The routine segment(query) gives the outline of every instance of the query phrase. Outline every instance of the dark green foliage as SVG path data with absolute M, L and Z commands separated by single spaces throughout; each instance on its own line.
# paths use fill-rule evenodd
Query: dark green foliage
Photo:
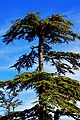
M 3 37 L 4 38 L 3 41 L 4 42 L 7 44 L 14 41 L 16 39 L 20 40 L 21 39 L 27 40 L 30 42 L 34 41 L 33 40 L 37 41 L 38 38 L 42 43 L 41 45 L 43 49 L 43 60 L 47 61 L 51 61 L 51 65 L 56 67 L 56 73 L 61 74 L 61 73 L 64 74 L 67 72 L 74 73 L 72 69 L 78 69 L 80 66 L 79 60 L 80 58 L 80 54 L 72 53 L 66 52 L 68 53 L 63 52 L 59 52 L 53 51 L 53 45 L 55 44 L 68 43 L 72 41 L 75 41 L 75 37 L 76 38 L 80 39 L 80 36 L 79 36 L 71 30 L 71 27 L 74 25 L 69 21 L 64 19 L 63 16 L 57 14 L 53 15 L 52 16 L 45 19 L 41 19 L 39 16 L 39 13 L 28 13 L 23 19 L 19 19 L 13 22 L 13 24 L 11 27 Z M 39 46 L 40 44 L 38 42 L 37 46 L 33 46 L 31 47 L 31 51 L 29 54 L 25 54 L 20 57 L 19 60 L 11 67 L 14 67 L 20 72 L 21 69 L 24 68 L 28 69 L 33 67 L 34 64 L 37 63 L 39 56 Z M 62 61 L 65 60 L 69 62 L 67 63 L 65 63 Z M 71 67 L 68 63 L 70 63 L 72 65 Z
M 7 86 L 3 84 L 5 86 L 2 87 L 1 85 L 0 88 L 1 88 L 0 93 L 0 107 L 5 108 L 9 114 L 10 111 L 14 111 L 15 108 L 22 104 L 22 101 L 18 99 L 20 98 L 16 97 L 18 96 L 18 92 L 16 92 L 14 88 L 10 89 L 7 89 Z
M 57 70 L 57 73 L 59 74 L 63 73 L 61 74 L 65 74 L 67 72 L 74 74 L 73 70 L 78 70 L 80 66 L 80 61 L 79 63 L 80 58 L 80 54 L 78 54 L 70 52 L 61 52 L 51 51 L 45 56 L 45 60 L 48 62 L 51 62 L 51 65 L 54 66 L 54 64 Z M 69 62 L 71 65 L 71 66 L 68 64 Z
M 35 104 L 39 104 L 40 107 L 39 101 L 40 102 L 41 100 L 43 104 L 47 104 L 46 114 L 53 113 L 57 112 L 56 111 L 55 108 L 56 108 L 60 116 L 61 115 L 67 115 L 73 117 L 71 116 L 75 117 L 75 116 L 79 117 L 80 115 L 80 108 L 76 105 L 78 100 L 79 102 L 80 100 L 80 84 L 79 82 L 68 77 L 61 76 L 57 76 L 52 73 L 38 72 L 34 72 L 32 73 L 30 72 L 26 73 L 28 72 L 24 73 L 18 76 L 16 76 L 16 78 L 10 82 L 4 82 L 4 87 L 6 84 L 7 88 L 12 89 L 14 88 L 16 92 L 17 91 L 19 92 L 23 90 L 23 89 L 27 89 L 26 90 L 30 88 L 36 91 L 37 95 L 37 97 L 41 98 L 39 99 L 40 100 L 36 102 L 39 102 Z M 42 85 L 43 87 L 43 93 L 41 94 L 39 94 L 39 89 Z M 36 117 L 38 117 L 37 115 L 39 114 L 37 114 Z M 11 85 L 12 83 L 12 87 Z M 39 110 L 39 107 L 38 108 Z M 52 120 L 52 117 L 51 118 Z
M 61 44 L 65 43 L 67 44 L 70 42 L 74 42 L 76 38 L 77 39 L 80 39 L 80 36 L 75 33 L 70 29 L 74 26 L 73 25 L 70 21 L 64 19 L 64 16 L 62 16 L 58 14 L 52 15 L 52 16 L 45 19 L 41 19 L 39 15 L 39 13 L 29 13 L 22 19 L 18 19 L 14 21 L 13 21 L 12 25 L 5 35 L 3 35 L 3 41 L 7 44 L 14 41 L 15 40 L 21 40 L 23 39 L 29 42 L 29 43 L 33 41 L 38 45 L 34 46 L 34 45 L 30 47 L 31 51 L 30 53 L 22 55 L 18 60 L 12 67 L 15 67 L 19 73 L 21 69 L 27 69 L 31 68 L 35 65 L 33 64 L 38 64 L 37 72 L 26 72 L 22 74 L 15 77 L 13 81 L 0 82 L 0 87 L 4 87 L 5 86 L 12 91 L 14 89 L 16 93 L 22 91 L 23 89 L 28 90 L 29 88 L 33 89 L 36 93 L 38 98 L 38 102 L 37 100 L 36 105 L 37 107 L 35 112 L 35 106 L 29 110 L 26 111 L 27 116 L 28 120 L 50 120 L 54 119 L 55 120 L 59 120 L 60 116 L 64 116 L 65 115 L 70 116 L 77 120 L 79 120 L 80 116 L 80 109 L 77 105 L 77 102 L 80 101 L 80 83 L 77 81 L 67 77 L 62 76 L 60 75 L 65 75 L 67 71 L 68 72 L 74 74 L 74 70 L 79 70 L 80 66 L 80 54 L 76 53 L 68 52 L 61 52 L 63 51 L 58 52 L 53 50 L 54 43 L 55 44 Z M 50 62 L 50 64 L 56 68 L 55 74 L 53 73 L 48 73 L 44 72 L 44 61 L 46 62 Z M 17 113 L 17 115 L 21 118 L 18 118 L 22 120 L 26 119 L 25 116 L 26 116 L 24 111 L 19 114 Z
M 29 42 L 33 41 L 35 37 L 40 37 L 40 35 L 43 39 L 45 43 L 45 41 L 48 42 L 49 44 L 53 43 L 51 44 L 57 43 L 61 43 L 73 41 L 76 40 L 73 38 L 79 38 L 79 36 L 71 30 L 71 26 L 73 26 L 73 25 L 70 21 L 66 20 L 61 16 L 57 14 L 51 16 L 51 17 L 44 19 L 40 19 L 39 14 L 37 13 L 31 13 L 27 14 L 23 19 L 18 19 L 13 22 L 13 24 L 7 33 L 3 36 L 4 38 L 3 42 L 6 42 L 7 45 L 9 42 L 13 42 L 14 39 L 18 39 L 18 40 L 22 38 L 23 39 L 28 40 Z

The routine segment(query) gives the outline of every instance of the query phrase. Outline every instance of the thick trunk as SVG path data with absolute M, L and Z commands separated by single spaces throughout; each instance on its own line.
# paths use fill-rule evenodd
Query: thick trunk
M 15 108 L 13 105 L 13 111 L 14 113 L 14 108 Z
M 59 120 L 60 116 L 60 113 L 58 109 L 57 109 L 54 114 L 54 120 Z
M 10 103 L 8 106 L 8 115 L 10 111 Z
M 44 72 L 43 59 L 43 41 L 40 37 L 39 42 L 39 46 L 38 50 L 39 54 L 39 70 L 40 72 Z M 40 112 L 39 120 L 47 120 L 46 111 L 46 104 L 43 104 L 43 102 L 44 100 L 40 98 L 42 97 L 39 97 L 39 101 L 40 109 L 39 108 Z M 39 88 L 39 95 L 41 95 L 44 91 L 44 86 L 42 84 Z M 42 100 L 42 101 L 41 102 L 41 100 Z
M 44 97 L 39 96 L 39 108 L 40 106 L 39 110 L 40 116 L 39 115 L 39 120 L 48 120 L 48 116 L 46 115 L 48 115 L 47 112 L 47 106 L 44 102 L 43 104 L 44 98 Z M 42 84 L 39 88 L 39 95 L 42 95 L 45 91 L 44 90 L 44 86 Z
M 7 108 L 8 112 L 7 110 L 8 113 L 7 114 L 7 120 L 10 120 L 9 116 L 10 110 L 10 103 Z
M 38 49 L 39 57 L 39 71 L 43 72 L 44 71 L 43 60 L 43 46 L 42 45 L 43 43 L 42 39 L 39 39 L 39 45 Z

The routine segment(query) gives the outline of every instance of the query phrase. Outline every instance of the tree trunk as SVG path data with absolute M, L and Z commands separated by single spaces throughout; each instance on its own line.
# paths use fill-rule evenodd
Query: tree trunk
M 13 104 L 13 111 L 14 113 L 14 108 L 15 108 Z
M 48 120 L 47 108 L 47 104 L 43 103 L 44 99 L 44 96 L 42 99 L 41 96 L 39 96 L 39 120 Z M 39 88 L 39 95 L 42 95 L 45 91 L 44 90 L 44 86 L 42 84 Z
M 10 111 L 10 103 L 8 106 L 8 115 Z
M 44 72 L 43 58 L 43 40 L 41 39 L 39 39 L 39 45 L 38 49 L 39 57 L 39 70 L 40 72 Z M 46 104 L 43 104 L 43 102 L 44 100 L 41 101 L 41 97 L 39 96 L 39 103 L 40 107 L 39 111 L 40 113 L 39 120 L 47 120 L 46 111 Z M 44 91 L 44 86 L 42 84 L 39 88 L 39 94 L 40 96 Z
M 60 116 L 60 113 L 58 109 L 57 109 L 54 114 L 54 120 L 59 120 Z
M 43 72 L 44 71 L 43 60 L 43 48 L 42 43 L 43 45 L 43 40 L 41 39 L 39 39 L 39 45 L 38 49 L 39 57 L 39 71 Z
M 10 107 L 10 103 L 7 107 L 8 112 L 7 110 L 8 113 L 7 114 L 7 120 L 11 120 L 9 119 Z

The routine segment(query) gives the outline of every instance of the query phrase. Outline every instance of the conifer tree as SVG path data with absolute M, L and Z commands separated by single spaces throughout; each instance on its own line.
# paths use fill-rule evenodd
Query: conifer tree
M 0 107 L 5 108 L 7 111 L 9 116 L 9 114 L 12 110 L 14 113 L 14 109 L 20 105 L 22 104 L 22 102 L 18 97 L 18 93 L 13 90 L 8 89 L 6 88 L 2 88 L 0 91 Z
M 38 67 L 36 68 L 37 72 L 27 72 L 20 75 L 16 77 L 13 81 L 9 82 L 4 82 L 4 85 L 8 85 L 9 89 L 11 84 L 16 87 L 17 90 L 19 87 L 19 91 L 23 90 L 25 88 L 26 90 L 30 88 L 31 88 L 36 91 L 36 92 L 38 96 L 38 102 L 37 106 L 34 107 L 35 115 L 31 114 L 29 114 L 33 116 L 28 116 L 28 120 L 50 120 L 54 119 L 55 120 L 59 120 L 60 116 L 61 116 L 65 115 L 70 116 L 78 120 L 80 115 L 80 110 L 78 106 L 76 106 L 77 101 L 80 101 L 80 86 L 79 82 L 70 78 L 62 76 L 60 75 L 65 75 L 67 71 L 68 72 L 74 74 L 74 70 L 79 70 L 80 66 L 80 54 L 71 52 L 67 52 L 59 51 L 61 52 L 54 51 L 54 44 L 64 44 L 62 43 L 68 44 L 69 42 L 73 42 L 77 39 L 80 39 L 80 36 L 74 32 L 73 32 L 71 28 L 74 24 L 69 21 L 63 18 L 65 17 L 58 14 L 53 15 L 45 19 L 41 19 L 39 14 L 38 12 L 34 13 L 28 13 L 23 19 L 19 19 L 15 20 L 10 28 L 4 36 L 3 34 L 3 41 L 7 44 L 14 41 L 15 40 L 20 40 L 24 39 L 30 43 L 33 41 L 38 45 L 33 45 L 30 47 L 31 51 L 30 53 L 23 54 L 12 67 L 15 67 L 19 73 L 21 69 L 26 69 L 27 70 L 32 67 L 36 64 L 38 64 Z M 44 70 L 44 62 L 50 62 L 50 63 L 54 68 L 54 65 L 56 69 L 55 73 L 46 73 Z M 54 115 L 51 114 L 54 113 Z

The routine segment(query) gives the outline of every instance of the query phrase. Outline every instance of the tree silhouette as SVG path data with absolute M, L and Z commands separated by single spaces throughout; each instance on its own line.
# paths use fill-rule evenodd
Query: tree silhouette
M 65 115 L 70 116 L 76 119 L 76 120 L 79 118 L 80 114 L 80 110 L 78 106 L 76 106 L 77 101 L 80 101 L 80 86 L 79 82 L 66 77 L 60 75 L 65 75 L 67 71 L 68 72 L 74 74 L 74 70 L 78 70 L 80 66 L 80 54 L 71 52 L 67 52 L 59 51 L 61 52 L 54 51 L 54 44 L 60 44 L 60 45 L 64 43 L 67 44 L 70 42 L 74 42 L 76 38 L 80 40 L 80 37 L 76 33 L 71 30 L 71 27 L 74 25 L 69 21 L 64 19 L 64 16 L 62 16 L 58 14 L 53 15 L 45 19 L 41 19 L 38 12 L 34 13 L 28 13 L 23 19 L 19 19 L 15 20 L 10 28 L 4 36 L 3 34 L 3 41 L 7 44 L 14 41 L 15 40 L 21 40 L 23 39 L 31 43 L 32 41 L 38 45 L 34 45 L 34 44 L 30 47 L 31 51 L 29 54 L 26 54 L 22 55 L 12 67 L 15 67 L 20 73 L 20 70 L 26 68 L 26 70 L 33 67 L 36 63 L 39 66 L 36 68 L 37 72 L 33 72 L 31 73 L 27 72 L 22 74 L 18 76 L 11 82 L 4 82 L 4 86 L 5 85 L 7 84 L 10 89 L 10 85 L 14 86 L 20 91 L 24 89 L 28 89 L 31 88 L 36 91 L 36 92 L 38 96 L 38 105 L 37 109 L 39 114 L 37 114 L 35 120 L 49 120 L 53 119 L 53 115 L 49 113 L 54 113 L 54 120 L 58 120 L 59 119 L 61 115 Z M 44 62 L 50 62 L 51 66 L 55 66 L 56 70 L 54 74 L 52 73 L 48 73 L 44 72 Z M 34 114 L 30 119 L 32 120 L 32 117 L 34 120 Z
M 19 100 L 18 95 L 18 93 L 13 90 L 8 89 L 5 87 L 1 89 L 0 92 L 0 107 L 5 108 L 7 111 L 9 116 L 9 114 L 12 110 L 13 112 L 15 108 L 22 104 L 22 102 L 23 101 Z

